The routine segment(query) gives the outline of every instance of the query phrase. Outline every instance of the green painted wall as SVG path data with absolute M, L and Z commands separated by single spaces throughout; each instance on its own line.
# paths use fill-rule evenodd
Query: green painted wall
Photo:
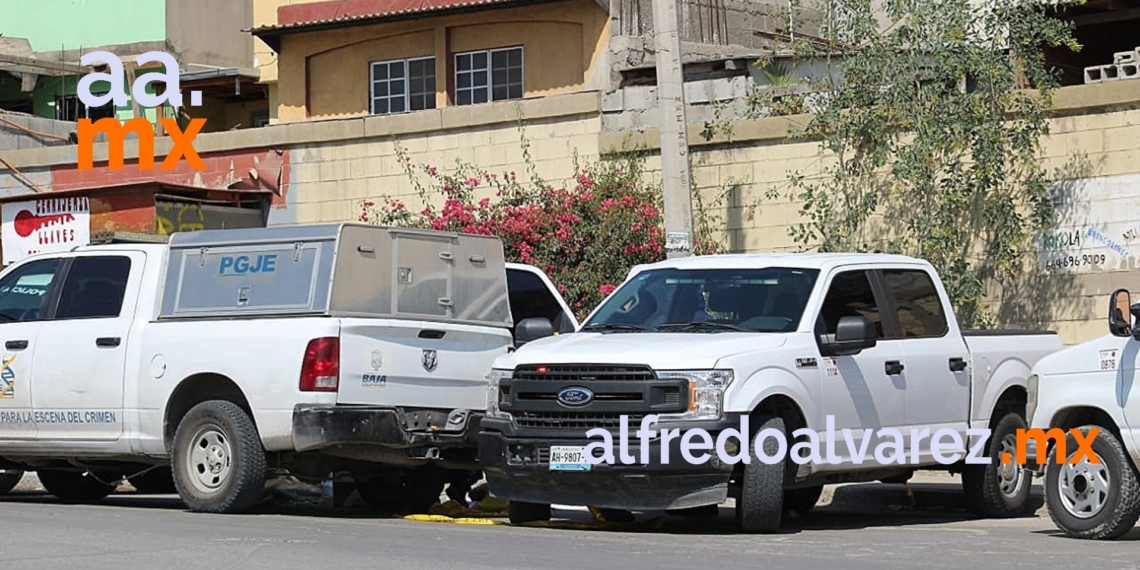
M 148 41 L 163 41 L 166 37 L 166 0 L 0 0 L 0 36 L 28 38 L 34 51 L 67 50 Z

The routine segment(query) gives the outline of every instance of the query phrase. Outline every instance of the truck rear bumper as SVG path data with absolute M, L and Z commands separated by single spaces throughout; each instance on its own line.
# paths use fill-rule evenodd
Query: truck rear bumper
M 496 423 L 485 420 L 479 436 L 479 460 L 492 493 L 499 497 L 522 502 L 571 505 L 646 511 L 689 508 L 722 503 L 728 496 L 728 484 L 735 466 L 718 460 L 715 450 L 704 464 L 690 464 L 681 453 L 680 437 L 669 441 L 668 462 L 663 464 L 660 440 L 650 441 L 647 463 L 642 464 L 640 441 L 630 433 L 627 453 L 635 460 L 630 464 L 623 464 L 618 439 L 614 438 L 614 464 L 593 464 L 588 471 L 550 470 L 549 451 L 552 445 L 587 446 L 591 440 L 577 439 L 510 437 L 487 427 Z M 707 451 L 696 451 L 697 456 Z
M 465 448 L 473 450 L 478 446 L 477 430 L 482 414 L 468 410 L 434 410 L 365 406 L 329 405 L 297 405 L 293 412 L 292 432 L 295 451 L 317 451 L 346 446 L 373 446 L 391 449 L 413 450 L 420 448 L 427 450 Z

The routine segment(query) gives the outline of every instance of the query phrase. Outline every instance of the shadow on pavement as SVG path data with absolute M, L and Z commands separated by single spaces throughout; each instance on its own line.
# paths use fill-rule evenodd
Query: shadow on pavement
M 780 534 L 795 534 L 815 531 L 945 524 L 977 519 L 965 508 L 960 483 L 916 483 L 911 485 L 867 483 L 829 487 L 825 493 L 825 503 L 802 515 L 787 513 Z M 535 526 L 557 531 L 567 529 L 597 532 L 658 533 L 685 535 L 735 535 L 735 510 L 731 503 L 721 506 L 717 516 L 674 516 L 659 512 L 635 513 L 637 519 L 631 523 L 597 523 L 586 509 L 556 509 L 552 522 Z M 290 500 L 286 497 L 277 497 L 257 507 L 250 515 L 288 515 L 320 518 L 395 520 L 401 519 L 362 508 L 331 507 L 327 504 Z M 176 495 L 149 495 L 119 491 L 97 504 L 107 506 L 189 512 Z M 0 503 L 60 504 L 58 499 L 41 491 L 16 491 L 0 498 Z M 1028 518 L 1049 518 L 1043 509 L 1044 500 L 1039 486 L 1034 486 Z M 1058 531 L 1033 531 L 1037 534 L 1065 536 Z M 1140 530 L 1127 535 L 1126 540 L 1140 540 Z M 505 518 L 494 518 L 497 524 L 507 526 Z

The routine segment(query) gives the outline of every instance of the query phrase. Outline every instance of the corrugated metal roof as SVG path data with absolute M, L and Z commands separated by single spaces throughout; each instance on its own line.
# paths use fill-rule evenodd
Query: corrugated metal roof
M 287 5 L 278 8 L 277 24 L 261 26 L 250 30 L 253 35 L 259 37 L 275 50 L 279 50 L 279 37 L 285 34 L 347 26 L 362 25 L 388 20 L 401 19 L 439 12 L 466 11 L 507 6 L 545 3 L 553 0 L 332 0 L 332 1 Z

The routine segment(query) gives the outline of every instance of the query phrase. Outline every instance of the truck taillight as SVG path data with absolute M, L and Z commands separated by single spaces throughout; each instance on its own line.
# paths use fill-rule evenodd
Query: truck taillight
M 325 337 L 311 340 L 307 345 L 300 378 L 300 391 L 336 391 L 338 387 L 339 369 L 339 337 Z

